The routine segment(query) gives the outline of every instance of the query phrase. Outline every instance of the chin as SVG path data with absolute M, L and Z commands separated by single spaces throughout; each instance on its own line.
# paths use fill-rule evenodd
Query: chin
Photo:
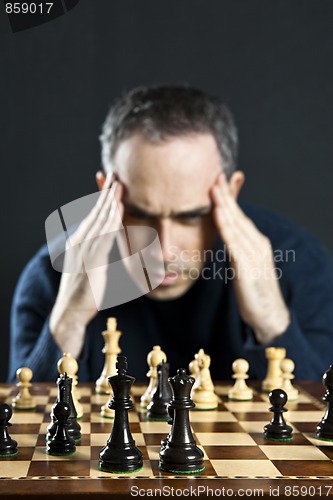
M 159 286 L 150 292 L 146 296 L 151 299 L 163 301 L 164 300 L 169 300 L 176 299 L 180 297 L 186 293 L 191 287 L 194 284 L 192 280 L 189 280 L 189 282 L 179 284 L 170 286 Z

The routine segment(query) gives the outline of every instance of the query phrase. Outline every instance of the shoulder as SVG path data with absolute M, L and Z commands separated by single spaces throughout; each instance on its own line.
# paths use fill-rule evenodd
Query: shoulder
M 61 274 L 52 268 L 47 245 L 43 245 L 29 261 L 24 268 L 17 284 L 16 291 L 16 297 L 23 294 L 26 295 L 35 296 L 41 294 L 45 296 L 49 294 L 53 295 L 58 290 Z

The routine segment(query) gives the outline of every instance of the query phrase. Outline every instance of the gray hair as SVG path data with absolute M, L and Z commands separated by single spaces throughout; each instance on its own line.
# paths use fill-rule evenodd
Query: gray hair
M 238 136 L 237 131 L 232 114 L 229 110 L 218 98 L 212 97 L 202 91 L 186 86 L 154 86 L 150 87 L 139 87 L 127 93 L 117 100 L 111 108 L 105 120 L 100 138 L 102 149 L 102 162 L 104 169 L 108 171 L 110 162 L 113 158 L 120 143 L 135 133 L 141 133 L 147 139 L 153 142 L 166 140 L 172 137 L 197 133 L 211 133 L 215 139 L 223 161 L 223 166 L 226 174 L 229 178 L 237 166 Z

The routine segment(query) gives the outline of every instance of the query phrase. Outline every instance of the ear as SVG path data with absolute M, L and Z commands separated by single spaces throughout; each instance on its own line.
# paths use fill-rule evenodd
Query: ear
M 102 190 L 104 186 L 106 179 L 106 174 L 102 171 L 98 171 L 96 174 L 96 182 L 98 186 L 99 190 Z
M 235 199 L 237 199 L 240 191 L 245 181 L 245 174 L 241 171 L 236 170 L 231 176 L 230 181 L 229 179 L 229 184 L 231 191 L 232 194 Z

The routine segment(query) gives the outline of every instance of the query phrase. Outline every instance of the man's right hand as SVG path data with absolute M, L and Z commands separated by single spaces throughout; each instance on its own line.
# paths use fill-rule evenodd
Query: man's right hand
M 108 237 L 98 237 L 119 230 L 122 217 L 124 209 L 121 200 L 123 192 L 123 187 L 119 182 L 108 176 L 97 202 L 87 217 L 83 220 L 78 228 L 70 238 L 71 246 L 77 248 L 77 252 L 67 252 L 65 256 L 64 269 L 72 271 L 62 273 L 58 295 L 50 317 L 50 331 L 62 351 L 71 353 L 74 357 L 78 357 L 82 349 L 87 324 L 94 318 L 98 311 L 95 298 L 92 293 L 87 274 L 82 271 L 82 264 L 88 261 L 92 263 L 97 259 L 100 266 L 103 261 L 107 265 L 112 242 Z M 100 282 L 100 293 L 103 297 L 106 285 L 106 275 L 105 282 Z

